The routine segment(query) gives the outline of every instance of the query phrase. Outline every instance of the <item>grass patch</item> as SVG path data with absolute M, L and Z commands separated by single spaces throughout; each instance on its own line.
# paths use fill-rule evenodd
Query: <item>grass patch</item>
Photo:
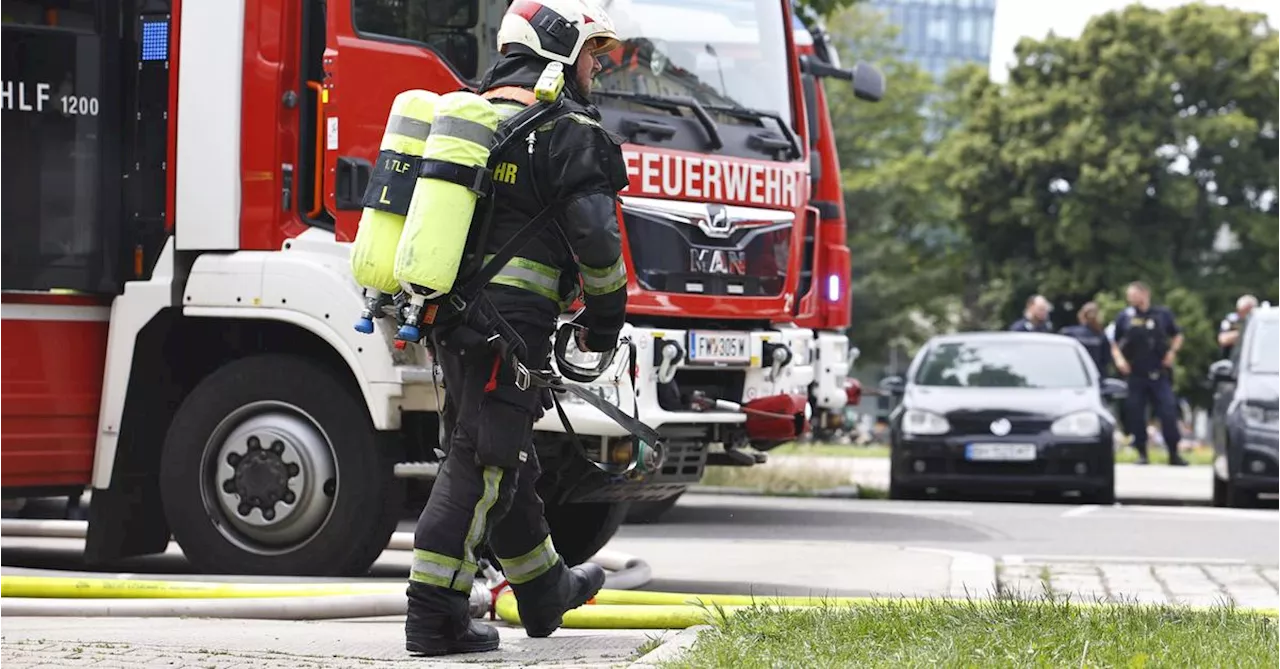
M 662 633 L 654 635 L 646 635 L 646 640 L 632 652 L 630 659 L 634 661 L 655 650 L 663 644 L 665 640 Z
M 885 458 L 889 457 L 889 449 L 887 445 L 876 444 L 863 446 L 851 445 L 816 443 L 799 443 L 793 442 L 776 447 L 767 452 L 771 455 L 788 456 L 852 457 Z
M 1221 608 L 1208 610 L 1132 604 L 1086 607 L 1062 603 L 1004 598 L 991 601 L 957 601 L 877 602 L 855 607 L 780 610 L 765 606 L 754 607 L 728 617 L 717 616 L 712 629 L 702 633 L 683 658 L 662 664 L 673 668 L 730 667 L 741 669 L 760 667 L 1122 667 L 1136 669 L 1150 667 L 1276 667 L 1280 659 L 1277 644 L 1277 624 L 1275 618 Z
M 1197 446 L 1190 449 L 1181 451 L 1182 456 L 1190 465 L 1212 465 L 1214 454 L 1212 446 Z M 1148 456 L 1150 463 L 1164 465 L 1168 463 L 1168 456 L 1167 449 L 1148 444 Z M 1120 463 L 1136 463 L 1138 458 L 1137 451 L 1130 447 L 1124 446 L 1115 454 L 1115 462 Z
M 700 484 L 709 486 L 748 488 L 762 491 L 766 494 L 809 494 L 822 490 L 851 485 L 849 473 L 811 465 L 768 463 L 760 466 L 744 467 L 707 467 Z

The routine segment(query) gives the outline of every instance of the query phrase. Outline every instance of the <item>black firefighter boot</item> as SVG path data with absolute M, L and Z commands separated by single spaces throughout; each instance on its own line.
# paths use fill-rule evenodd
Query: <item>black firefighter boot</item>
M 476 622 L 470 617 L 468 596 L 463 593 L 456 591 L 415 582 L 411 582 L 407 589 L 408 606 L 405 630 L 407 651 L 414 655 L 437 656 L 462 653 L 491 651 L 499 648 L 499 633 L 494 627 Z
M 563 613 L 583 605 L 599 591 L 605 582 L 605 570 L 597 564 L 587 563 L 568 569 L 564 565 L 563 559 L 559 559 L 551 569 L 531 581 L 518 585 L 511 585 L 517 600 L 520 619 L 529 637 L 540 638 L 549 636 L 562 625 Z

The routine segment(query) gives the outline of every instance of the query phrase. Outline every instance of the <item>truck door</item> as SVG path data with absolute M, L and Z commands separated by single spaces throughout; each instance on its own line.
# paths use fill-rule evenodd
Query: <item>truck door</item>
M 473 88 L 496 55 L 495 36 L 507 4 L 505 0 L 346 0 L 329 5 L 328 47 L 334 56 L 328 66 L 330 96 L 326 109 L 326 166 L 333 183 L 326 196 L 326 205 L 335 214 L 338 240 L 353 240 L 361 211 L 360 202 L 379 146 L 393 99 L 404 90 L 419 88 L 442 94 L 465 87 Z
M 59 289 L 90 293 L 118 293 L 121 286 L 121 173 L 120 0 L 4 0 L 1 68 L 3 73 L 0 167 L 2 232 L 0 282 L 3 290 L 44 291 Z

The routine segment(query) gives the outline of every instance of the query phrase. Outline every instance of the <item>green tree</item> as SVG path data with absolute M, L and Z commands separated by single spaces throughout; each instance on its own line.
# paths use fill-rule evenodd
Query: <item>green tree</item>
M 950 221 L 953 215 L 950 201 L 938 186 L 943 176 L 936 171 L 927 134 L 927 112 L 937 89 L 927 73 L 902 59 L 894 41 L 897 31 L 878 11 L 856 4 L 833 15 L 827 23 L 844 63 L 862 60 L 877 64 L 886 76 L 886 97 L 875 105 L 855 99 L 850 86 L 829 80 L 825 83 L 841 167 L 853 259 L 851 340 L 861 348 L 865 361 L 884 361 L 891 345 L 910 351 L 939 330 L 951 330 L 959 304 L 957 274 L 963 270 L 963 241 Z
M 974 76 L 956 101 L 963 119 L 939 149 L 948 188 L 958 197 L 958 218 L 979 260 L 973 277 L 981 286 L 1003 286 L 1011 302 L 995 309 L 1000 314 L 1016 313 L 1024 296 L 1037 291 L 1076 302 L 1101 290 L 1113 290 L 1138 277 L 1156 285 L 1181 286 L 1199 296 L 1205 313 L 1220 314 L 1240 292 L 1277 295 L 1277 34 L 1260 14 L 1197 3 L 1162 12 L 1136 5 L 1093 18 L 1078 39 L 1021 40 L 1007 86 Z M 991 318 L 970 294 L 966 302 L 980 320 Z

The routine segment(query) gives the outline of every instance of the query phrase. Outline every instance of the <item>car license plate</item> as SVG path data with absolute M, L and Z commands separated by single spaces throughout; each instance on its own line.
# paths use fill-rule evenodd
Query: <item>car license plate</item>
M 966 459 L 972 461 L 1032 461 L 1036 459 L 1037 453 L 1036 445 L 1027 443 L 971 443 L 966 445 Z
M 744 332 L 727 332 L 689 331 L 689 362 L 717 363 L 746 363 L 750 361 L 750 343 L 749 334 Z

